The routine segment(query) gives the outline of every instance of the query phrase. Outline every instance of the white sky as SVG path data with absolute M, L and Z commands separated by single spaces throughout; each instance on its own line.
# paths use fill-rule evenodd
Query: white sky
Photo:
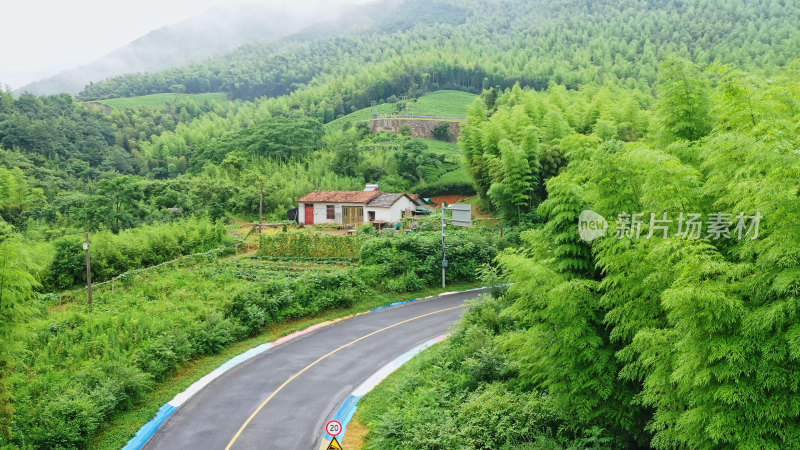
M 8 84 L 13 89 L 52 75 L 60 71 L 88 63 L 131 41 L 165 25 L 172 24 L 193 16 L 211 7 L 232 2 L 224 0 L 0 0 L 0 88 Z M 299 0 L 240 0 L 235 3 L 269 2 L 275 4 L 287 3 L 296 5 Z M 361 2 L 352 0 L 347 3 Z

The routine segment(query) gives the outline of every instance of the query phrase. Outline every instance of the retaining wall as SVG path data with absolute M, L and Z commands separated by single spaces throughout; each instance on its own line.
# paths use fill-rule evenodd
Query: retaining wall
M 370 120 L 370 129 L 372 133 L 383 131 L 389 131 L 395 133 L 399 133 L 399 129 L 404 125 L 408 125 L 411 129 L 413 137 L 434 139 L 432 132 L 435 127 L 444 122 L 449 124 L 450 131 L 453 135 L 449 142 L 456 142 L 460 133 L 460 129 L 459 122 L 455 121 L 405 118 L 380 118 Z

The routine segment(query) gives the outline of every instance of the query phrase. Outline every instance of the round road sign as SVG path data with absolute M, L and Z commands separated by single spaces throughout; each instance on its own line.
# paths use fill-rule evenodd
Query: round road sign
M 327 422 L 326 427 L 325 425 L 326 432 L 330 435 L 334 437 L 338 436 L 341 433 L 342 429 L 342 425 L 339 421 L 335 420 L 330 420 L 332 421 Z

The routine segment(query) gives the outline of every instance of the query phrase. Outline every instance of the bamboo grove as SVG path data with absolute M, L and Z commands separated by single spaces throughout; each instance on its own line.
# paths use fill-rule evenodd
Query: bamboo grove
M 800 264 L 797 225 L 800 212 L 800 164 L 797 157 L 800 95 L 797 65 L 767 80 L 726 65 L 713 65 L 702 71 L 688 61 L 670 58 L 661 65 L 657 100 L 649 110 L 636 107 L 635 93 L 609 86 L 566 94 L 558 85 L 543 93 L 514 87 L 500 94 L 489 109 L 479 101 L 473 108 L 461 144 L 483 196 L 500 210 L 518 218 L 518 208 L 533 218 L 534 226 L 522 232 L 520 248 L 502 253 L 498 260 L 508 282 L 514 283 L 503 296 L 473 310 L 445 349 L 439 350 L 434 366 L 417 365 L 365 405 L 365 418 L 372 429 L 367 448 L 385 448 L 402 441 L 434 448 L 483 445 L 487 448 L 555 448 L 566 446 L 685 448 L 786 448 L 800 445 L 798 357 Z M 678 235 L 680 213 L 697 213 L 704 217 L 730 211 L 725 234 L 714 236 L 711 229 Z M 587 242 L 579 233 L 579 217 L 584 210 L 594 211 L 610 222 L 606 235 Z M 567 161 L 557 176 L 541 177 L 541 155 L 547 148 L 557 148 Z M 470 424 L 509 431 L 477 441 Z M 738 213 L 761 218 L 757 231 L 751 225 L 735 232 Z M 637 213 L 647 216 L 638 232 L 625 227 L 625 216 Z M 489 405 L 477 411 L 466 406 L 492 395 Z M 672 218 L 671 230 L 651 218 Z M 639 123 L 651 123 L 644 135 Z M 544 183 L 546 199 L 537 195 Z

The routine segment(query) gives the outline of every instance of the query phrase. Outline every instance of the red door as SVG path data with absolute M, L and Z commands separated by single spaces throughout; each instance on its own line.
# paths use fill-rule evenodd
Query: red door
M 313 205 L 311 204 L 306 204 L 305 207 L 305 222 L 303 222 L 307 225 L 313 225 L 314 223 L 314 212 Z

